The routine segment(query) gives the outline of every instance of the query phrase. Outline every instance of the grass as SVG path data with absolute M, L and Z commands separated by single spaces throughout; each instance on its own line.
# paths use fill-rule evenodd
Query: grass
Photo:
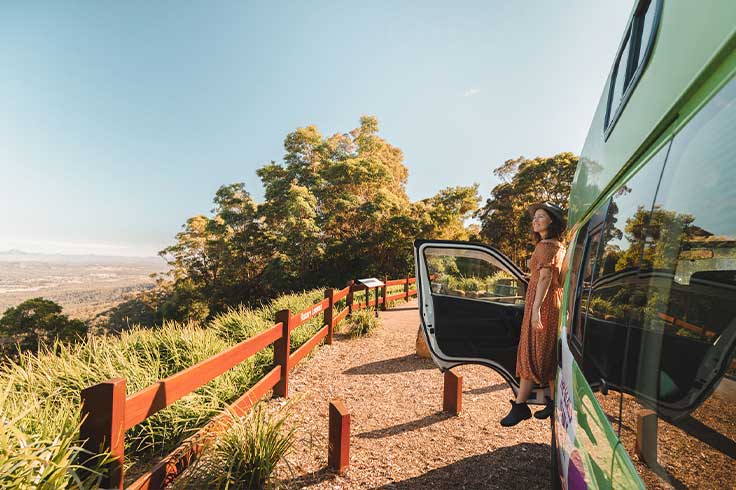
M 264 489 L 272 487 L 272 478 L 278 463 L 293 446 L 295 442 L 297 425 L 288 423 L 292 416 L 289 404 L 276 414 L 269 415 L 263 403 L 259 403 L 244 417 L 235 419 L 233 425 L 206 448 L 201 458 L 186 477 L 176 484 L 176 488 L 202 488 L 228 490 Z
M 271 326 L 274 313 L 288 306 L 294 313 L 322 298 L 323 290 L 287 295 L 256 309 L 237 308 L 217 317 L 207 325 L 169 322 L 158 328 L 150 329 L 134 328 L 118 336 L 91 337 L 75 346 L 55 345 L 36 354 L 24 354 L 18 360 L 0 365 L 0 384 L 6 391 L 0 407 L 0 415 L 6 434 L 13 430 L 16 435 L 11 443 L 18 445 L 22 435 L 41 449 L 45 447 L 54 454 L 65 455 L 72 465 L 81 456 L 74 447 L 78 431 L 80 391 L 86 387 L 117 376 L 127 378 L 127 394 L 133 394 L 155 382 L 191 366 Z M 266 349 L 126 432 L 126 469 L 138 472 L 148 460 L 168 453 L 256 382 L 272 364 L 272 349 Z M 310 338 L 321 326 L 321 314 L 292 332 L 292 349 L 296 348 Z M 27 488 L 20 484 L 1 486 L 1 488 Z
M 369 335 L 379 327 L 380 323 L 373 310 L 366 309 L 355 312 L 351 315 L 350 320 L 351 325 L 350 330 L 351 337 L 359 337 Z
M 77 465 L 88 457 L 78 445 L 79 400 L 81 389 L 112 378 L 125 377 L 129 395 L 212 356 L 270 327 L 277 311 L 287 308 L 296 313 L 323 299 L 323 290 L 313 290 L 283 296 L 257 308 L 236 307 L 205 324 L 168 322 L 157 328 L 133 328 L 117 336 L 93 336 L 74 346 L 59 344 L 42 349 L 36 354 L 22 354 L 18 360 L 5 362 L 0 368 L 0 488 L 16 489 L 47 488 L 90 488 L 94 486 L 94 474 L 84 481 Z M 265 374 L 272 364 L 272 348 L 264 350 L 126 432 L 126 471 L 139 474 L 153 458 L 167 454 L 243 393 Z M 296 350 L 322 327 L 321 313 L 291 332 L 291 349 Z M 367 334 L 377 326 L 372 310 L 354 312 L 352 323 L 358 335 Z M 403 289 L 403 285 L 388 290 L 390 295 Z M 335 308 L 336 314 L 345 305 L 344 299 Z M 356 293 L 356 302 L 364 299 L 364 293 Z

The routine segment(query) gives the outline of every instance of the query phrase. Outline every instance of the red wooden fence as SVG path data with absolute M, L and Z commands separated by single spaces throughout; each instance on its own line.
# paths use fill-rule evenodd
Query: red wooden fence
M 324 340 L 331 345 L 334 328 L 353 311 L 380 305 L 385 309 L 388 302 L 403 299 L 407 301 L 416 294 L 416 289 L 409 289 L 415 278 L 407 278 L 386 281 L 381 296 L 371 300 L 368 289 L 363 303 L 354 303 L 354 292 L 366 289 L 352 280 L 343 290 L 327 289 L 323 300 L 293 315 L 287 310 L 278 311 L 272 327 L 214 356 L 154 384 L 130 396 L 126 396 L 126 380 L 120 377 L 87 388 L 81 391 L 82 417 L 80 437 L 84 442 L 84 447 L 93 454 L 108 453 L 112 455 L 102 487 L 124 489 L 124 443 L 126 431 L 226 372 L 270 345 L 274 345 L 274 367 L 229 407 L 231 412 L 237 416 L 244 414 L 271 389 L 274 396 L 288 397 L 289 371 Z M 229 413 L 223 413 L 215 418 L 127 488 L 131 490 L 163 488 L 186 469 L 200 454 L 209 438 L 228 427 L 233 421 Z M 293 330 L 319 314 L 323 314 L 322 328 L 294 352 L 290 352 L 290 335 Z M 404 292 L 387 296 L 388 287 L 404 285 Z M 345 307 L 339 312 L 334 312 L 334 306 L 345 299 Z

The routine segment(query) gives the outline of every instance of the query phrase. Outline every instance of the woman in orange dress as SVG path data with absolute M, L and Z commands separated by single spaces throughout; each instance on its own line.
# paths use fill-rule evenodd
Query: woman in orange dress
M 564 256 L 564 247 L 560 240 L 565 227 L 562 209 L 551 203 L 535 203 L 528 210 L 532 218 L 532 230 L 537 243 L 530 262 L 530 274 L 517 356 L 517 374 L 521 379 L 516 399 L 511 401 L 512 407 L 508 415 L 501 420 L 501 426 L 512 426 L 532 416 L 531 412 L 526 402 L 535 384 L 549 383 L 550 393 L 554 397 L 554 384 L 556 372 L 556 363 L 555 350 L 558 322 L 562 296 L 560 272 Z M 545 407 L 534 414 L 535 418 L 544 419 L 551 415 L 554 407 L 553 399 L 549 399 Z

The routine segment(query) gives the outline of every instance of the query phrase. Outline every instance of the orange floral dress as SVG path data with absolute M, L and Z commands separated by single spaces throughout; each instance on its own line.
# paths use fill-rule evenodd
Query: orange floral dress
M 531 379 L 540 384 L 545 384 L 550 380 L 554 379 L 556 371 L 555 347 L 559 315 L 562 299 L 562 292 L 560 272 L 565 253 L 563 245 L 555 240 L 543 240 L 538 242 L 532 255 L 530 263 L 531 274 L 529 280 L 521 329 L 517 358 L 516 374 L 524 379 Z M 532 327 L 531 323 L 532 311 L 541 269 L 550 267 L 552 274 L 552 279 L 547 293 L 540 307 L 540 320 L 544 328 L 540 329 Z

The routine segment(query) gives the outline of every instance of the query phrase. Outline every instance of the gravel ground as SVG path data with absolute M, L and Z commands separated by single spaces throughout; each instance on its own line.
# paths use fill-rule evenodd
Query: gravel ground
M 419 319 L 415 301 L 380 314 L 382 326 L 369 337 L 355 339 L 339 336 L 333 345 L 320 347 L 312 358 L 296 368 L 290 379 L 290 399 L 299 418 L 298 441 L 279 470 L 285 487 L 330 490 L 359 488 L 408 490 L 413 489 L 540 489 L 549 487 L 550 421 L 529 420 L 512 429 L 502 428 L 498 422 L 507 413 L 512 393 L 500 376 L 487 368 L 476 366 L 461 367 L 453 371 L 463 377 L 463 412 L 459 417 L 442 413 L 443 376 L 433 363 L 415 356 L 415 338 Z M 328 403 L 334 398 L 343 399 L 351 413 L 351 447 L 350 468 L 345 475 L 339 476 L 325 470 L 327 461 Z M 268 402 L 273 410 L 284 400 L 274 399 Z

